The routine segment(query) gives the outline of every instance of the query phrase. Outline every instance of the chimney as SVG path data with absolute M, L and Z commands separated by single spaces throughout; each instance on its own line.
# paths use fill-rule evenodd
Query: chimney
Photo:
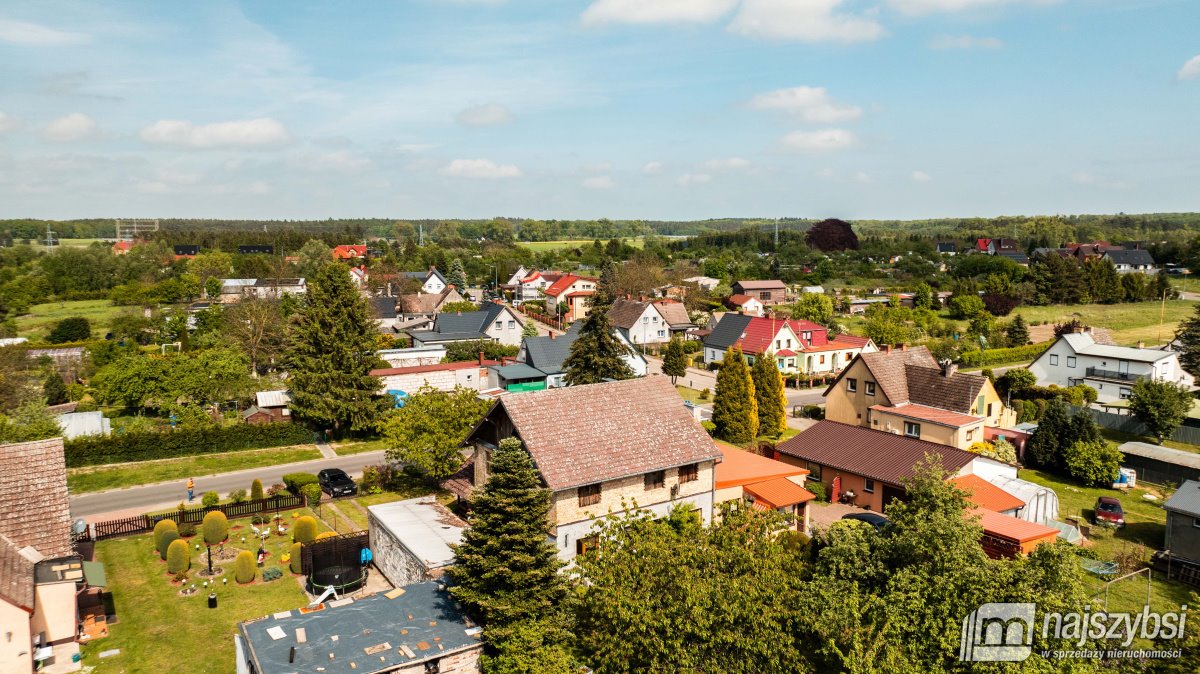
M 884 352 L 890 354 L 892 350 L 892 345 L 890 344 L 885 344 L 884 347 Z
M 479 351 L 478 353 L 478 357 L 479 365 L 482 366 L 484 362 L 485 358 L 484 357 L 485 355 L 483 351 Z
M 948 360 L 943 363 L 943 376 L 947 378 L 953 377 L 957 370 L 957 365 L 952 361 Z
M 549 336 L 551 340 L 554 340 L 556 338 L 556 334 L 555 332 L 551 330 L 549 333 Z
M 900 346 L 900 349 L 903 353 L 903 351 L 907 351 L 907 345 L 906 343 L 902 343 Z

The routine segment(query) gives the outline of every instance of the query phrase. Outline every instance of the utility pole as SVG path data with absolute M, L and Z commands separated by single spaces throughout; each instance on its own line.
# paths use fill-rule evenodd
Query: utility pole
M 778 253 L 779 241 L 779 220 L 776 218 L 774 226 L 774 243 L 776 251 Z

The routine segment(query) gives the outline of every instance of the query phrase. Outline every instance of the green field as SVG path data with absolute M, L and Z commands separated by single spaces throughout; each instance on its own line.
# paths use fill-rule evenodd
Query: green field
M 93 336 L 102 337 L 107 332 L 112 319 L 132 308 L 113 305 L 110 300 L 80 300 L 76 301 L 53 302 L 34 305 L 30 308 L 29 313 L 16 317 L 18 335 L 35 341 L 44 338 L 59 320 L 70 317 L 83 317 L 89 320 Z
M 125 464 L 114 466 L 100 466 L 68 469 L 68 489 L 73 494 L 78 494 L 174 480 L 186 481 L 188 477 L 197 478 L 199 491 L 203 491 L 203 476 L 233 471 L 319 459 L 321 454 L 314 446 L 299 446 L 212 454 Z M 245 487 L 249 492 L 250 486 L 248 482 Z
M 1179 322 L 1192 315 L 1196 307 L 1196 302 L 1188 300 L 1170 300 L 1165 303 L 1151 302 L 1104 305 L 1054 305 L 1041 307 L 1023 306 L 1013 312 L 1014 316 L 1019 314 L 1029 323 L 1062 323 L 1076 317 L 1089 326 L 1110 328 L 1117 343 L 1123 345 L 1133 345 L 1142 340 L 1148 345 L 1162 344 L 1170 341 Z M 1163 324 L 1160 329 L 1160 310 Z
M 556 241 L 528 242 L 517 242 L 517 245 L 525 247 L 535 252 L 543 252 L 568 248 L 588 246 L 592 244 L 593 240 L 558 240 Z M 636 248 L 643 248 L 643 239 L 640 237 L 630 237 L 623 239 L 626 244 Z M 601 240 L 601 244 L 605 243 L 605 240 Z
M 67 247 L 86 247 L 98 242 L 104 242 L 107 246 L 113 240 L 109 239 L 95 238 L 77 238 L 73 239 L 67 238 L 59 239 L 59 245 Z

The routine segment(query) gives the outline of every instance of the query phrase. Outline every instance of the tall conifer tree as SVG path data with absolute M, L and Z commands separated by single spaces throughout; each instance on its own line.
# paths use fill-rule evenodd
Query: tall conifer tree
M 668 344 L 664 355 L 662 368 L 663 374 L 670 376 L 673 384 L 675 383 L 678 377 L 686 375 L 687 371 L 687 359 L 683 349 L 683 343 L 681 339 L 677 337 L 672 337 Z
M 564 363 L 565 372 L 564 380 L 567 385 L 575 385 L 599 383 L 607 379 L 620 380 L 633 378 L 635 374 L 624 359 L 630 349 L 616 337 L 608 312 L 614 299 L 603 280 L 603 275 L 592 296 L 589 310 L 579 334 L 571 346 L 570 352 Z
M 786 428 L 786 409 L 787 403 L 782 375 L 776 364 L 774 354 L 769 352 L 756 360 L 751 370 L 759 421 L 759 434 L 774 437 L 781 435 Z
M 755 440 L 758 434 L 759 419 L 753 380 L 740 349 L 732 346 L 725 353 L 724 358 L 717 375 L 712 420 L 716 427 L 715 437 L 735 445 L 746 445 Z

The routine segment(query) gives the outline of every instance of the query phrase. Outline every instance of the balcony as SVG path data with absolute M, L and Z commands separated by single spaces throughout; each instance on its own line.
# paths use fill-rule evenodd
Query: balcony
M 1102 369 L 1093 367 L 1086 368 L 1086 378 L 1091 379 L 1095 379 L 1120 383 L 1127 383 L 1132 384 L 1145 377 L 1143 375 Z

